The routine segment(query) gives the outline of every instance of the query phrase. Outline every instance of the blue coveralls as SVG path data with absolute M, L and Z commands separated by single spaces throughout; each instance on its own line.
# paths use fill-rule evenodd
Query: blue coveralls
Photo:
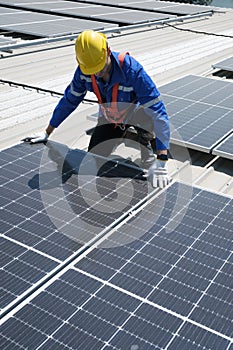
M 156 149 L 159 150 L 169 149 L 170 131 L 169 120 L 164 103 L 159 99 L 160 94 L 156 86 L 139 62 L 129 55 L 125 55 L 124 61 L 121 68 L 118 58 L 118 52 L 111 52 L 111 56 L 112 68 L 110 74 L 110 80 L 106 83 L 101 78 L 96 77 L 97 83 L 103 100 L 109 105 L 112 98 L 112 89 L 115 84 L 119 83 L 118 97 L 119 109 L 121 109 L 121 104 L 125 109 L 125 105 L 134 103 L 134 110 L 141 110 L 140 105 L 143 109 L 142 117 L 148 115 L 151 120 L 156 138 Z M 78 65 L 71 83 L 66 89 L 63 96 L 57 105 L 50 121 L 50 125 L 56 128 L 71 114 L 84 99 L 87 91 L 94 92 L 90 75 L 83 74 Z M 129 113 L 125 122 L 129 126 L 135 124 L 130 122 L 132 114 Z M 102 114 L 100 109 L 100 119 L 103 119 Z M 143 120 L 139 126 L 143 128 Z M 115 130 L 120 128 L 116 127 Z

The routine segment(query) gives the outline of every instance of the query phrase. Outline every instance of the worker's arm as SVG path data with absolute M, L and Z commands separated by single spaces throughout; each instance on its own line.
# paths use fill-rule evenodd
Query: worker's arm
M 43 143 L 47 141 L 48 139 L 48 138 L 55 128 L 50 125 L 49 124 L 45 131 L 37 133 L 34 134 L 22 140 L 25 142 L 28 142 L 32 144 L 39 143 Z
M 148 170 L 147 176 L 153 187 L 157 187 L 164 188 L 170 183 L 171 179 L 168 174 L 167 167 L 168 153 L 170 138 L 170 127 L 168 115 L 164 104 L 160 97 L 160 94 L 155 84 L 145 71 L 143 67 L 135 60 L 131 57 L 127 57 L 126 59 L 131 60 L 128 70 L 126 74 L 132 85 L 136 94 L 138 100 L 146 113 L 152 118 L 154 127 L 154 132 L 156 136 L 156 144 L 157 158 Z
M 154 131 L 156 138 L 156 147 L 157 151 L 165 151 L 169 149 L 170 137 L 170 129 L 169 118 L 164 104 L 161 98 L 160 93 L 157 88 L 155 84 L 139 62 L 137 61 L 131 56 L 126 55 L 123 67 L 125 75 L 133 88 L 137 99 L 141 107 L 143 107 L 145 112 L 152 118 L 154 127 Z

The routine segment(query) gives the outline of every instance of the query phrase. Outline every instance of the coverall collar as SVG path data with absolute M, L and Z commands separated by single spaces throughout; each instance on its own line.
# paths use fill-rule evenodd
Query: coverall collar
M 111 52 L 111 57 L 110 55 L 112 66 L 110 77 L 110 81 L 109 79 L 108 84 L 109 88 L 113 86 L 117 83 L 126 81 L 126 77 L 120 66 L 120 64 L 118 58 L 118 52 Z M 102 78 L 96 77 L 97 79 L 97 81 Z

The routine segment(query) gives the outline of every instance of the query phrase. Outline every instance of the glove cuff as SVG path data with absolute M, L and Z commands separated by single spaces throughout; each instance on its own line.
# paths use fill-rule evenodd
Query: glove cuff
M 168 156 L 165 154 L 160 154 L 158 155 L 157 156 L 157 160 L 164 161 L 168 161 Z

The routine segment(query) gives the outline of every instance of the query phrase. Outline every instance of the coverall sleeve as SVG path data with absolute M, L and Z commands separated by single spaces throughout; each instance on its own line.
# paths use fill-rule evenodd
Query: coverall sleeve
M 160 94 L 155 84 L 150 77 L 146 72 L 140 63 L 137 62 L 134 58 L 130 57 L 130 66 L 129 71 L 127 75 L 127 80 L 130 76 L 131 83 L 133 87 L 139 102 L 144 108 L 145 112 L 153 118 L 154 130 L 156 137 L 156 146 L 157 150 L 162 150 L 169 149 L 170 135 L 170 129 L 169 118 L 163 101 L 159 98 Z
M 79 67 L 78 67 L 75 72 L 74 76 L 71 82 L 67 87 L 62 98 L 59 101 L 53 112 L 52 117 L 50 121 L 50 125 L 56 128 L 74 111 L 83 100 L 86 94 L 87 90 L 86 89 L 85 82 L 86 81 L 81 78 L 81 73 Z

